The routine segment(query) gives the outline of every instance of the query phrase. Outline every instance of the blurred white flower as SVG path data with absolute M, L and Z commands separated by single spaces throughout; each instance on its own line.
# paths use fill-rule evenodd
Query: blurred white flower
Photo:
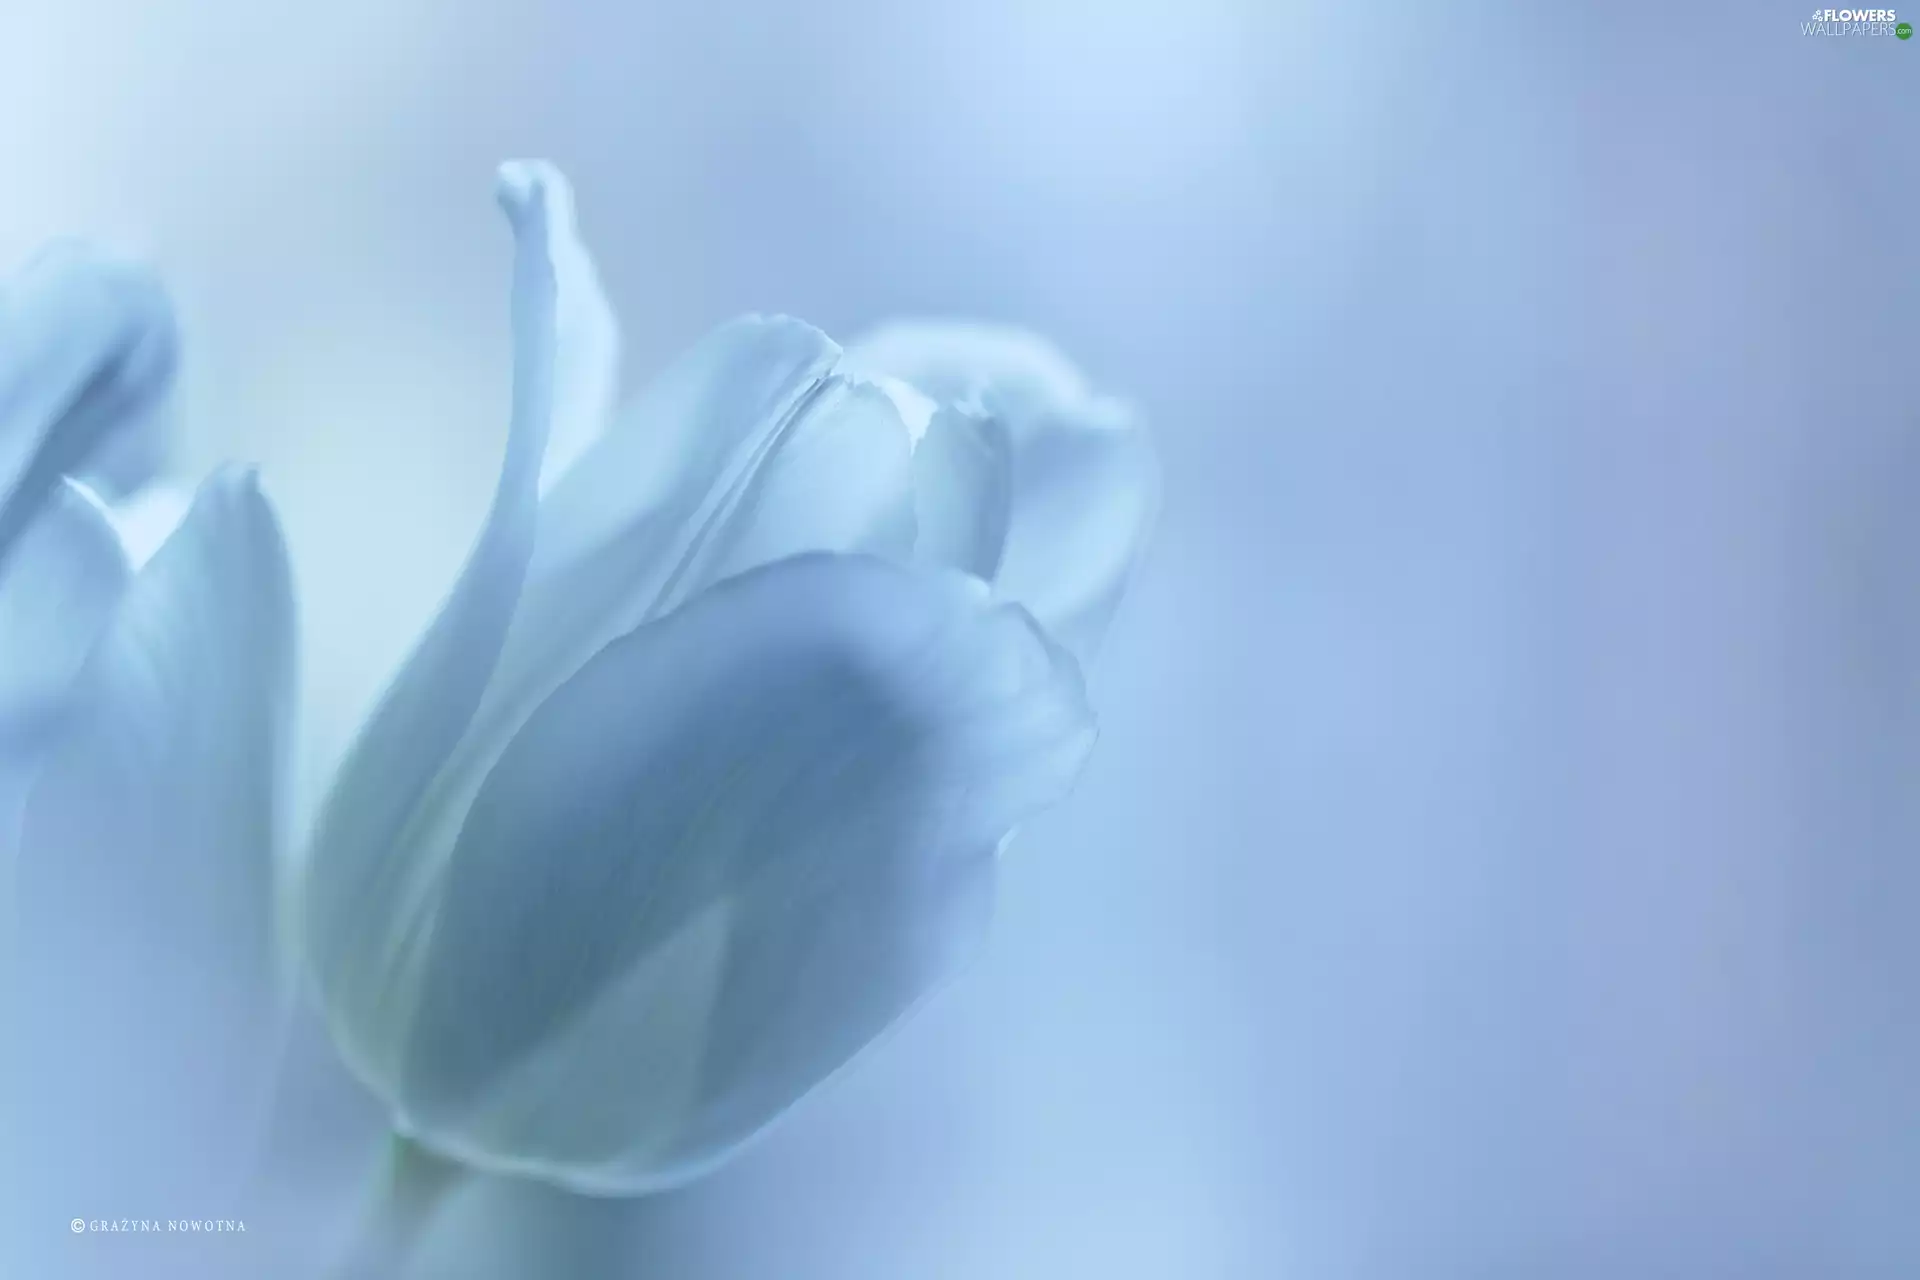
M 155 477 L 166 452 L 168 395 L 176 372 L 178 335 L 166 296 L 150 272 L 83 246 L 63 244 L 44 251 L 0 287 L 0 745 L 11 753 L 27 750 L 55 721 L 92 639 L 103 626 L 127 580 L 131 566 L 99 494 L 126 499 Z
M 293 599 L 276 521 L 249 473 L 228 470 L 208 480 L 171 537 L 165 495 L 135 494 L 164 458 L 163 405 L 175 364 L 175 323 L 163 292 L 146 272 L 75 248 L 41 258 L 0 294 L 0 725 L 7 737 L 0 830 L 0 945 L 4 946 L 7 1207 L 26 1223 L 5 1233 L 5 1274 L 55 1275 L 51 1254 L 73 1248 L 48 1226 L 77 1211 L 202 1213 L 233 1198 L 259 1135 L 257 1125 L 277 1052 L 284 985 L 276 978 L 274 864 L 292 711 Z M 114 513 L 76 475 L 136 504 L 128 525 L 165 542 L 157 551 L 121 542 Z
M 1048 350 L 1004 331 L 922 327 L 880 334 L 855 358 L 796 320 L 751 318 L 725 325 L 655 380 L 626 414 L 610 418 L 617 336 L 591 264 L 575 236 L 570 189 L 544 164 L 503 168 L 501 198 L 516 233 L 514 402 L 507 454 L 489 517 L 449 600 L 361 733 L 323 808 L 306 872 L 304 941 L 342 1055 L 391 1106 L 398 1130 L 446 1157 L 591 1193 L 630 1194 L 675 1185 L 712 1168 L 875 1039 L 972 955 L 990 911 L 995 859 L 1011 830 L 1068 791 L 1094 740 L 1080 666 L 1107 623 L 1152 517 L 1157 478 L 1144 435 L 1125 411 L 1088 393 Z

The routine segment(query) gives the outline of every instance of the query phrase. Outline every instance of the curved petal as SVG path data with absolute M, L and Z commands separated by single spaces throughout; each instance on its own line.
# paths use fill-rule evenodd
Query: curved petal
M 932 419 L 940 407 L 936 402 L 912 385 L 897 378 L 881 375 L 864 375 L 859 372 L 858 364 L 843 354 L 842 368 L 881 390 L 894 406 L 907 430 L 912 445 L 917 449 L 928 431 Z
M 64 708 L 83 662 L 112 613 L 129 578 L 128 560 L 100 502 L 81 486 L 69 480 L 58 487 L 10 558 L 0 562 L 0 753 L 11 754 L 40 739 Z
M 965 403 L 980 396 L 993 399 L 995 407 L 1012 419 L 1025 420 L 1059 408 L 1086 405 L 1097 397 L 1084 375 L 1056 346 L 1034 333 L 1015 327 L 970 320 L 897 320 L 878 327 L 849 344 L 849 361 L 860 370 L 903 379 L 939 403 Z
M 892 400 L 879 388 L 838 372 L 841 349 L 817 329 L 787 317 L 746 317 L 720 327 L 656 379 L 615 429 L 602 438 L 544 502 L 530 590 L 558 597 L 594 591 L 613 579 L 630 621 L 612 636 L 670 609 L 712 581 L 757 563 L 755 546 L 777 556 L 807 550 L 905 551 L 911 545 L 910 436 Z
M 990 582 L 1001 560 L 1011 514 L 1012 490 L 1012 443 L 1003 423 L 969 398 L 965 407 L 953 402 L 942 405 L 900 378 L 872 371 L 872 361 L 853 351 L 845 359 L 848 367 L 883 391 L 896 407 L 913 443 L 912 471 L 916 530 L 912 558 L 925 565 L 957 569 Z
M 1014 482 L 1012 443 L 1000 418 L 949 405 L 934 412 L 913 457 L 915 499 L 918 529 L 914 558 L 929 565 L 955 568 L 991 582 L 999 575 L 1013 516 Z
M 274 946 L 274 852 L 280 837 L 294 713 L 294 603 L 277 521 L 249 472 L 227 471 L 207 481 L 181 529 L 133 582 L 79 677 L 71 720 L 27 792 L 20 828 L 16 882 L 20 978 L 37 1178 L 75 1202 L 220 1190 L 252 1151 L 284 1006 Z
M 81 245 L 59 245 L 40 254 L 0 291 L 0 559 L 16 543 L 65 474 L 86 479 L 110 498 L 130 491 L 156 473 L 167 449 L 165 401 L 178 367 L 178 332 L 170 301 L 153 273 Z
M 548 250 L 555 277 L 555 399 L 549 445 L 542 472 L 543 491 L 558 481 L 610 424 L 617 396 L 621 337 L 617 318 L 602 285 L 598 270 L 579 236 L 572 187 L 556 169 L 544 173 L 550 229 Z
M 752 473 L 740 476 L 736 487 L 706 506 L 647 616 L 656 617 L 726 578 L 804 551 L 907 556 L 915 535 L 910 436 L 891 398 L 875 386 L 831 376 L 758 458 Z
M 1004 552 L 994 584 L 997 595 L 1023 604 L 1084 664 L 1092 661 L 1142 557 L 1159 510 L 1160 476 L 1156 456 L 1140 421 L 1124 412 L 1109 416 L 1066 411 L 1034 420 L 1016 438 L 1012 510 Z
M 1025 606 L 1084 663 L 1094 656 L 1148 540 L 1159 510 L 1159 466 L 1144 424 L 1123 403 L 1095 395 L 1077 369 L 1049 342 L 1019 329 L 960 322 L 923 321 L 891 323 L 849 348 L 857 367 L 908 380 L 934 398 L 978 411 L 1004 425 L 1011 454 L 1011 501 L 1004 551 L 993 579 L 996 593 Z
M 405 828 L 470 721 L 494 670 L 521 592 L 533 547 L 540 475 L 554 404 L 556 272 L 549 198 L 558 176 L 544 163 L 515 163 L 501 167 L 498 196 L 516 237 L 513 312 L 515 366 L 512 416 L 505 459 L 487 522 L 445 606 L 391 685 L 343 762 L 319 817 L 304 884 L 307 951 L 343 1056 L 359 1073 L 379 1076 L 389 1042 L 382 1036 L 392 1017 L 404 1022 L 405 984 L 389 980 L 403 965 L 410 931 L 428 906 L 433 890 L 414 862 L 402 856 Z
M 996 845 L 1009 828 L 1066 793 L 1093 743 L 1094 730 L 1076 665 L 1017 608 L 992 605 L 977 582 L 860 557 L 801 556 L 739 576 L 608 648 L 538 710 L 486 781 L 452 859 L 407 1060 L 400 1119 L 428 1142 L 472 1163 L 598 1192 L 631 1193 L 681 1182 L 721 1160 L 857 1054 L 970 957 L 989 913 Z
M 718 580 L 803 550 L 860 551 L 907 557 L 913 544 L 914 511 L 909 436 L 893 403 L 880 389 L 834 373 L 840 350 L 816 330 L 795 320 L 747 318 L 722 327 L 649 387 L 628 419 L 600 440 L 543 502 L 532 567 L 496 669 L 479 709 L 408 827 L 409 862 L 421 884 L 429 884 L 452 851 L 460 826 L 488 771 L 533 710 L 603 647 Z

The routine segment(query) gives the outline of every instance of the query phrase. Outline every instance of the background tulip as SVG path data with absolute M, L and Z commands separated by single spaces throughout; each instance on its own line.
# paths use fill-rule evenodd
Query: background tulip
M 263 1106 L 279 1050 L 285 990 L 276 933 L 275 851 L 284 843 L 284 777 L 293 720 L 293 600 L 278 525 L 250 473 L 228 470 L 207 481 L 182 519 L 170 490 L 149 486 L 166 454 L 166 401 L 177 357 L 173 311 L 152 273 L 76 245 L 45 253 L 0 292 L 0 854 L 0 989 L 5 999 L 5 1229 L 0 1253 L 7 1275 L 65 1276 L 126 1274 L 128 1239 L 79 1251 L 64 1226 L 70 1217 L 238 1214 L 235 1199 L 257 1153 Z M 187 1248 L 173 1262 L 202 1275 L 232 1259 Z M 117 512 L 90 485 L 127 504 Z
M 43 251 L 0 287 L 0 751 L 25 752 L 58 712 L 84 656 L 123 588 L 128 570 L 126 554 L 96 489 L 110 498 L 130 497 L 157 474 L 166 457 L 170 422 L 168 399 L 176 373 L 178 339 L 174 313 L 151 271 L 87 246 L 63 243 Z
M 26 781 L 9 865 L 16 893 L 8 956 L 17 1036 L 9 1041 L 11 1136 L 6 1155 L 22 1221 L 11 1237 L 30 1250 L 73 1248 L 39 1227 L 83 1208 L 88 1218 L 126 1213 L 241 1217 L 237 1201 L 258 1150 L 267 1092 L 279 1054 L 285 986 L 276 934 L 275 850 L 284 842 L 284 779 L 292 720 L 293 609 L 284 553 L 272 515 L 249 473 L 233 471 L 207 481 L 181 526 L 131 582 L 80 671 L 64 728 Z M 104 1246 L 85 1257 L 109 1275 L 117 1264 Z M 45 1257 L 21 1274 L 52 1274 Z

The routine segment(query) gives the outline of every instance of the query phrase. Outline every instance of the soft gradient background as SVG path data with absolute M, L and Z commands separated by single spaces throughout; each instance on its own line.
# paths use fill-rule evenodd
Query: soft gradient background
M 189 472 L 231 455 L 259 461 L 286 520 L 304 595 L 311 788 L 446 585 L 479 521 L 505 432 L 507 238 L 489 198 L 493 162 L 531 152 L 567 165 L 630 339 L 629 382 L 732 312 L 790 310 L 843 335 L 896 312 L 963 312 L 1039 326 L 1158 421 L 1169 486 L 1161 539 L 1096 673 L 1106 740 L 1076 799 L 1022 837 L 990 955 L 942 1002 L 725 1175 L 636 1212 L 479 1192 L 468 1225 L 528 1214 L 546 1276 L 619 1254 L 635 1276 L 708 1280 L 1506 1280 L 1876 1280 L 1920 1275 L 1920 808 L 1920 417 L 1910 356 L 1920 329 L 1920 41 L 1802 38 L 1803 3 L 1307 6 L 1291 0 L 1012 0 L 614 5 L 561 0 L 8 0 L 0 12 L 0 258 L 57 233 L 97 232 L 151 251 L 171 272 L 191 327 Z M 451 1222 L 426 1268 L 449 1279 L 481 1274 Z

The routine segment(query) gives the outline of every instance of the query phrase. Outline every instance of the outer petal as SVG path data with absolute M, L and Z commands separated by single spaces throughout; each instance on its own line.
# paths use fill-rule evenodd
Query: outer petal
M 80 246 L 61 245 L 42 253 L 0 292 L 0 557 L 7 555 L 64 475 L 80 475 L 111 497 L 130 491 L 157 471 L 166 451 L 165 401 L 177 368 L 178 332 L 170 303 L 156 278 L 146 270 Z
M 1017 329 L 956 322 L 901 322 L 880 329 L 850 348 L 858 367 L 906 379 L 934 398 L 978 410 L 1005 425 L 1011 457 L 1011 513 L 1003 556 L 993 583 L 999 596 L 1021 602 L 1084 663 L 1094 655 L 1142 552 L 1159 509 L 1159 466 L 1143 424 L 1124 404 L 1094 395 L 1079 372 L 1050 343 Z
M 68 480 L 58 487 L 11 557 L 0 563 L 0 756 L 25 750 L 42 737 L 65 707 L 84 660 L 118 602 L 129 575 L 127 559 L 102 504 L 82 487 Z
M 407 828 L 451 750 L 464 734 L 494 670 L 521 592 L 533 546 L 539 480 L 554 403 L 556 272 L 549 196 L 558 177 L 544 164 L 503 165 L 498 193 L 516 236 L 513 318 L 515 348 L 514 401 L 506 456 L 487 522 L 445 607 L 402 669 L 341 766 L 318 821 L 304 888 L 308 954 L 339 1046 L 357 1073 L 376 1078 L 391 1068 L 392 1028 L 404 1025 L 410 992 L 393 975 L 405 972 L 409 939 L 434 893 L 430 871 L 404 855 Z
M 251 1151 L 283 1009 L 273 939 L 274 869 L 294 708 L 294 608 L 284 549 L 272 513 L 248 472 L 225 472 L 206 483 L 184 525 L 133 583 L 80 677 L 72 719 L 26 795 L 17 860 L 18 968 L 28 1077 L 15 1097 L 31 1099 L 29 1129 L 37 1183 L 66 1203 L 154 1203 L 221 1193 Z
M 578 460 L 610 423 L 618 390 L 620 335 L 617 319 L 603 288 L 597 268 L 578 234 L 572 187 L 557 170 L 547 169 L 543 175 L 549 219 L 548 250 L 556 282 L 555 401 L 549 446 L 543 469 L 543 487 L 550 487 Z
M 856 557 L 804 556 L 743 575 L 607 649 L 541 708 L 492 772 L 461 836 L 428 957 L 426 982 L 407 1061 L 401 1119 L 429 1142 L 472 1162 L 597 1192 L 636 1192 L 680 1182 L 720 1160 L 869 1044 L 971 955 L 989 913 L 995 845 L 1017 822 L 1066 793 L 1092 744 L 1093 728 L 1076 665 L 1016 608 L 991 606 L 977 582 Z

